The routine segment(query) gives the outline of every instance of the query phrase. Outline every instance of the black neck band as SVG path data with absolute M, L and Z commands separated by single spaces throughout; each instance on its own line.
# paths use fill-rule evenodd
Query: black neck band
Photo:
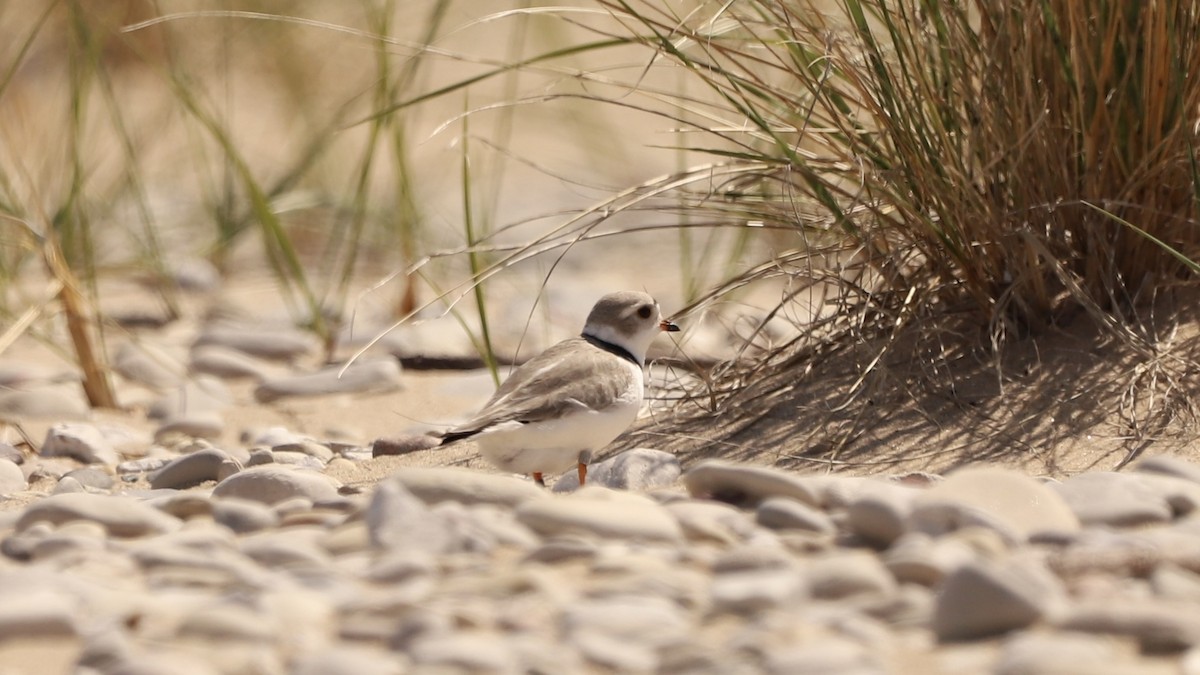
M 630 362 L 640 367 L 644 366 L 632 353 L 620 346 L 584 332 L 581 337 L 590 344 Z

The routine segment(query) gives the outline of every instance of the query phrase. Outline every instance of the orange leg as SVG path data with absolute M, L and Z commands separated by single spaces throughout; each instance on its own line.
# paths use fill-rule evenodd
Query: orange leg
M 585 485 L 588 468 L 586 464 L 581 462 L 577 464 L 577 469 L 580 488 Z
M 542 472 L 534 472 L 532 475 L 535 481 L 538 485 L 542 487 L 546 487 L 546 486 Z

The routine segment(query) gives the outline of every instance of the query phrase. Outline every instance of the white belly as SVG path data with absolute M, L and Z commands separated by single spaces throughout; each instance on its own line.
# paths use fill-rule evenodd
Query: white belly
M 637 417 L 642 397 L 639 390 L 636 395 L 619 400 L 601 412 L 578 412 L 562 418 L 526 424 L 515 422 L 499 425 L 482 432 L 475 437 L 483 457 L 499 468 L 516 473 L 561 473 L 573 468 L 582 460 L 585 464 L 591 453 L 606 446 L 627 429 Z

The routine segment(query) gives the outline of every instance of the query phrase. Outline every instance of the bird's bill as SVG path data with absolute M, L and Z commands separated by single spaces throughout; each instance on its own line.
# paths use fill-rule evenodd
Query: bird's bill
M 664 319 L 660 321 L 659 327 L 661 331 L 666 332 L 676 332 L 680 331 L 679 326 L 668 320 Z

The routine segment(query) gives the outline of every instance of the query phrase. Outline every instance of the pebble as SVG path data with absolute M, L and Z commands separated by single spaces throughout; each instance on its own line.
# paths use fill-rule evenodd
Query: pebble
M 244 378 L 261 381 L 274 372 L 272 367 L 241 351 L 215 344 L 195 346 L 190 353 L 190 367 L 193 372 L 206 374 L 224 379 L 237 379 Z
M 1140 475 L 1098 471 L 1079 474 L 1052 486 L 1064 499 L 1081 523 L 1085 526 L 1134 527 L 1169 522 L 1172 517 L 1172 510 L 1166 499 L 1146 481 L 1142 481 Z
M 165 419 L 155 430 L 154 437 L 156 443 L 165 444 L 174 439 L 217 439 L 224 433 L 225 425 L 221 412 L 214 410 L 191 410 Z
M 23 472 L 19 466 L 8 459 L 0 459 L 0 496 L 2 496 L 27 489 L 28 485 L 27 481 Z
M 754 506 L 769 497 L 787 497 L 812 506 L 819 506 L 820 500 L 817 491 L 798 474 L 758 466 L 742 465 L 716 460 L 704 460 L 684 474 L 683 481 L 690 494 L 695 497 L 709 498 L 741 506 Z
M 116 465 L 121 459 L 109 441 L 98 427 L 84 423 L 61 423 L 53 426 L 49 429 L 39 453 L 46 457 L 63 456 L 70 457 L 85 463 Z
M 510 641 L 499 634 L 476 630 L 434 635 L 415 640 L 408 653 L 416 669 L 443 669 L 434 672 L 501 673 L 513 673 L 520 672 Z
M 364 646 L 336 646 L 326 648 L 298 659 L 290 672 L 294 675 L 404 675 L 408 670 L 404 661 L 397 655 L 382 649 L 375 649 Z
M 667 510 L 674 516 L 689 540 L 717 542 L 724 544 L 735 544 L 744 542 L 756 535 L 757 529 L 752 519 L 744 512 L 728 504 L 705 500 L 680 500 L 666 504 Z
M 428 505 L 444 501 L 455 501 L 466 504 L 486 503 L 509 506 L 517 506 L 529 501 L 548 499 L 546 491 L 528 480 L 508 475 L 488 473 L 453 467 L 405 467 L 395 472 L 388 480 L 397 482 Z
M 1017 634 L 1005 641 L 994 670 L 997 675 L 1022 675 L 1028 673 L 1095 673 L 1101 675 L 1132 675 L 1154 671 L 1136 663 L 1135 655 L 1126 643 L 1108 637 L 1078 633 L 1045 633 L 1030 631 Z
M 1023 543 L 1036 534 L 1046 532 L 1077 532 L 1080 528 L 1079 520 L 1062 497 L 1053 488 L 1016 471 L 992 467 L 964 468 L 951 474 L 943 481 L 927 489 L 916 498 L 911 518 L 911 527 L 936 536 L 968 525 L 978 525 L 994 529 L 1013 543 Z
M 678 459 L 672 453 L 646 448 L 635 448 L 590 465 L 587 477 L 587 484 L 615 489 L 639 491 L 647 491 L 657 488 L 673 486 L 679 479 L 682 472 Z M 579 488 L 578 476 L 576 472 L 569 472 L 554 483 L 553 492 L 570 492 Z
M 164 390 L 178 385 L 186 379 L 187 374 L 186 369 L 179 360 L 153 345 L 124 342 L 118 347 L 115 355 L 111 362 L 113 369 L 124 378 L 156 389 Z
M 1136 472 L 1146 474 L 1171 476 L 1187 480 L 1193 483 L 1200 484 L 1200 466 L 1184 458 L 1172 455 L 1155 455 L 1142 458 L 1133 464 L 1132 470 Z
M 1011 558 L 1003 561 L 971 561 L 951 571 L 941 583 L 935 604 L 932 629 L 939 640 L 948 641 L 973 639 L 992 636 L 1029 626 L 1056 609 L 1064 600 L 1064 592 L 1059 581 L 1037 562 L 1025 559 Z
M 211 412 L 219 413 L 232 404 L 232 395 L 220 380 L 204 375 L 198 375 L 182 385 L 169 390 L 151 404 L 147 411 L 147 417 L 156 420 L 185 419 L 200 413 Z
M 677 521 L 665 508 L 648 498 L 637 494 L 613 491 L 606 488 L 586 486 L 569 496 L 528 501 L 517 508 L 517 520 L 543 536 L 577 535 L 637 541 L 677 542 L 683 539 L 682 531 Z
M 0 639 L 6 640 L 19 639 L 23 640 L 70 637 L 76 636 L 80 631 L 76 618 L 81 610 L 66 594 L 46 589 L 36 588 L 32 590 L 15 586 L 7 589 L 4 602 L 0 604 Z M 0 586 L 7 586 L 4 581 L 0 578 Z
M 186 454 L 172 460 L 148 477 L 152 489 L 182 489 L 198 485 L 204 482 L 217 480 L 222 463 L 231 459 L 227 453 L 217 448 L 209 447 Z
M 889 599 L 897 590 L 896 580 L 876 555 L 865 552 L 838 552 L 815 558 L 802 568 L 810 597 L 826 600 L 840 600 L 862 598 L 878 601 Z
M 252 500 L 272 505 L 297 496 L 316 501 L 337 498 L 340 485 L 336 480 L 315 471 L 272 464 L 247 468 L 221 480 L 213 489 L 213 496 L 218 497 L 232 497 Z
M 432 436 L 412 434 L 409 435 L 376 439 L 371 445 L 371 457 L 395 455 L 404 455 L 440 447 L 441 443 L 440 439 Z
M 236 350 L 252 356 L 281 361 L 291 361 L 305 355 L 315 352 L 319 345 L 317 339 L 311 334 L 292 329 L 278 327 L 264 328 L 249 326 L 220 326 L 207 328 L 193 343 L 193 348 L 214 345 Z
M 255 400 L 265 403 L 292 397 L 308 397 L 344 393 L 388 392 L 403 387 L 400 363 L 392 358 L 356 362 L 343 370 L 343 366 L 332 366 L 314 373 L 276 377 L 264 380 L 254 391 Z
M 756 522 L 764 527 L 776 530 L 802 530 L 822 534 L 833 535 L 838 529 L 831 518 L 822 511 L 795 500 L 781 497 L 771 497 L 761 502 L 756 510 Z
M 98 490 L 108 490 L 112 488 L 114 484 L 113 476 L 100 469 L 92 467 L 86 467 L 73 470 L 65 474 L 63 478 L 70 478 L 76 481 L 86 488 Z
M 241 534 L 263 530 L 275 527 L 279 524 L 280 519 L 276 512 L 268 506 L 258 501 L 233 497 L 225 497 L 213 501 L 211 512 L 214 521 L 228 528 L 234 532 Z
M 1136 640 L 1142 650 L 1149 653 L 1178 652 L 1200 645 L 1200 619 L 1191 603 L 1174 603 L 1167 601 L 1123 599 L 1119 601 L 1107 599 L 1075 603 L 1054 624 L 1061 630 L 1128 637 Z
M 20 465 L 25 462 L 25 456 L 23 452 L 9 443 L 0 440 L 0 460 L 10 461 L 15 464 Z
M 36 523 L 58 524 L 78 520 L 92 521 L 102 525 L 112 537 L 136 537 L 174 531 L 182 525 L 179 520 L 139 501 L 127 497 L 103 495 L 80 492 L 54 495 L 42 499 L 26 507 L 16 524 L 18 531 L 26 529 Z
M 848 528 L 856 535 L 871 545 L 881 548 L 886 548 L 904 534 L 911 520 L 914 503 L 919 491 L 880 483 L 877 490 L 866 491 L 850 501 L 846 509 Z
M 92 413 L 79 385 L 41 387 L 32 389 L 0 392 L 0 420 L 22 421 L 32 419 L 62 421 L 79 421 L 88 419 Z

